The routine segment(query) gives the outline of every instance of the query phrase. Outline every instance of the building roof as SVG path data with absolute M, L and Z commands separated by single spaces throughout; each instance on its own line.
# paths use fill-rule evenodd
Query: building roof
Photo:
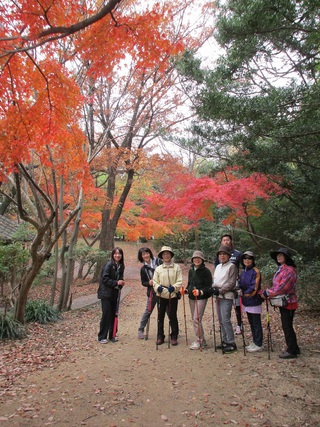
M 13 237 L 19 228 L 20 224 L 16 222 L 9 219 L 2 215 L 0 215 L 0 240 L 4 241 L 9 242 L 13 240 Z

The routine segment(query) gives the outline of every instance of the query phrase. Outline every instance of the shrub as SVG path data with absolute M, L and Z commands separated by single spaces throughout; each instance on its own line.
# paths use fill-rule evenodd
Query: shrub
M 4 338 L 13 339 L 20 339 L 26 337 L 26 332 L 24 327 L 21 323 L 14 319 L 14 317 L 10 314 L 0 314 L 0 339 L 6 339 Z
M 25 319 L 27 323 L 33 322 L 37 322 L 43 324 L 49 323 L 53 323 L 57 322 L 60 318 L 60 313 L 55 307 L 51 306 L 48 302 L 39 300 L 35 300 L 31 301 L 27 301 Z
M 319 309 L 320 307 L 319 285 L 320 279 L 320 261 L 314 261 L 305 265 L 298 269 L 298 287 L 297 285 L 299 301 L 309 306 L 309 308 L 315 309 Z

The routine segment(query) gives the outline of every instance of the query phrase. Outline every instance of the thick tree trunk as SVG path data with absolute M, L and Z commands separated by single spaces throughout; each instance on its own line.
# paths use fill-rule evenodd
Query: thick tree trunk
M 112 251 L 114 247 L 114 236 L 116 231 L 117 223 L 109 218 L 110 211 L 109 209 L 102 212 L 102 224 L 100 236 L 100 240 L 99 249 L 106 252 L 108 251 Z M 107 258 L 98 262 L 96 266 L 93 278 L 93 282 L 99 282 L 100 275 L 103 265 L 107 262 Z
M 20 323 L 25 324 L 25 319 L 26 305 L 29 291 L 35 278 L 40 270 L 46 258 L 40 256 L 32 261 L 32 263 L 23 276 L 21 280 L 20 288 L 19 290 L 19 294 L 16 301 L 15 314 L 15 319 L 19 321 Z

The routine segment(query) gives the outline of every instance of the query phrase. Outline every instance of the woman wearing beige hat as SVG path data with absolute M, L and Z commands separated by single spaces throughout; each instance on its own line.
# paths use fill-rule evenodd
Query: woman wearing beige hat
M 193 324 L 195 337 L 195 341 L 191 344 L 190 349 L 195 350 L 205 347 L 206 343 L 202 321 L 203 316 L 207 303 L 207 299 L 212 296 L 212 284 L 213 280 L 211 272 L 205 265 L 205 261 L 203 253 L 197 250 L 193 254 L 191 260 L 192 264 L 188 274 L 188 283 L 186 289 L 181 291 L 181 293 L 187 293 L 189 297 L 189 302 Z
M 153 278 L 153 287 L 158 299 L 158 322 L 157 345 L 160 345 L 164 343 L 165 336 L 164 331 L 164 323 L 165 313 L 167 312 L 170 324 L 170 332 L 171 344 L 174 346 L 178 344 L 178 337 L 179 331 L 177 315 L 178 299 L 180 288 L 182 284 L 182 272 L 180 266 L 173 261 L 174 254 L 170 246 L 163 246 L 157 257 L 163 260 L 163 264 L 159 265 L 155 270 Z

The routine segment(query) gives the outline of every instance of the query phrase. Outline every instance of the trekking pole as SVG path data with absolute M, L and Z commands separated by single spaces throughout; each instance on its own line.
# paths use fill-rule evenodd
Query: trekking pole
M 185 300 L 185 296 L 184 292 L 182 293 L 183 303 L 184 319 L 185 331 L 186 341 L 186 345 L 188 346 L 187 329 L 186 315 Z
M 269 307 L 268 303 L 268 299 L 266 299 L 266 306 L 267 314 L 266 318 L 267 322 L 267 345 L 268 355 L 268 359 L 269 361 L 271 357 L 271 353 L 269 352 L 273 351 L 272 340 L 271 331 L 270 320 Z
M 222 337 L 221 323 L 220 314 L 220 305 L 218 301 L 219 301 L 217 296 L 216 299 L 216 307 L 218 315 L 219 324 L 219 328 L 220 336 L 221 346 L 222 354 L 225 354 L 224 349 Z
M 211 297 L 212 305 L 212 316 L 213 330 L 213 334 L 214 346 L 215 352 L 217 351 L 216 338 L 215 324 L 214 309 L 214 305 L 213 296 Z
M 168 331 L 168 348 L 170 348 L 170 338 L 171 340 L 170 333 L 171 326 L 170 322 L 171 308 L 171 293 L 169 293 L 169 299 L 168 314 L 167 312 L 169 320 Z
M 157 327 L 158 325 L 157 333 L 156 348 L 157 351 L 158 349 L 158 337 L 159 325 L 159 321 L 160 305 L 160 296 L 156 297 L 158 298 L 157 303 L 157 310 L 158 314 L 157 319 Z
M 202 351 L 202 346 L 201 333 L 201 329 L 199 313 L 198 300 L 197 296 L 195 296 L 196 314 L 198 326 L 198 339 L 200 351 Z
M 241 332 L 243 344 L 243 348 L 244 356 L 246 356 L 246 346 L 244 332 L 243 316 L 242 314 L 243 310 L 242 301 L 242 296 L 240 296 L 240 306 L 241 322 Z
M 147 323 L 146 330 L 145 340 L 149 340 L 148 339 L 150 324 L 150 320 L 152 308 L 153 296 L 153 288 L 151 287 L 149 296 L 148 305 L 148 319 Z M 149 273 L 148 269 L 145 269 L 146 273 L 149 279 L 149 281 L 152 280 L 152 277 L 150 277 L 150 273 Z
M 112 338 L 115 339 L 117 333 L 118 325 L 118 318 L 120 302 L 121 293 L 121 289 L 119 289 L 118 292 L 116 307 L 114 323 L 113 330 Z

